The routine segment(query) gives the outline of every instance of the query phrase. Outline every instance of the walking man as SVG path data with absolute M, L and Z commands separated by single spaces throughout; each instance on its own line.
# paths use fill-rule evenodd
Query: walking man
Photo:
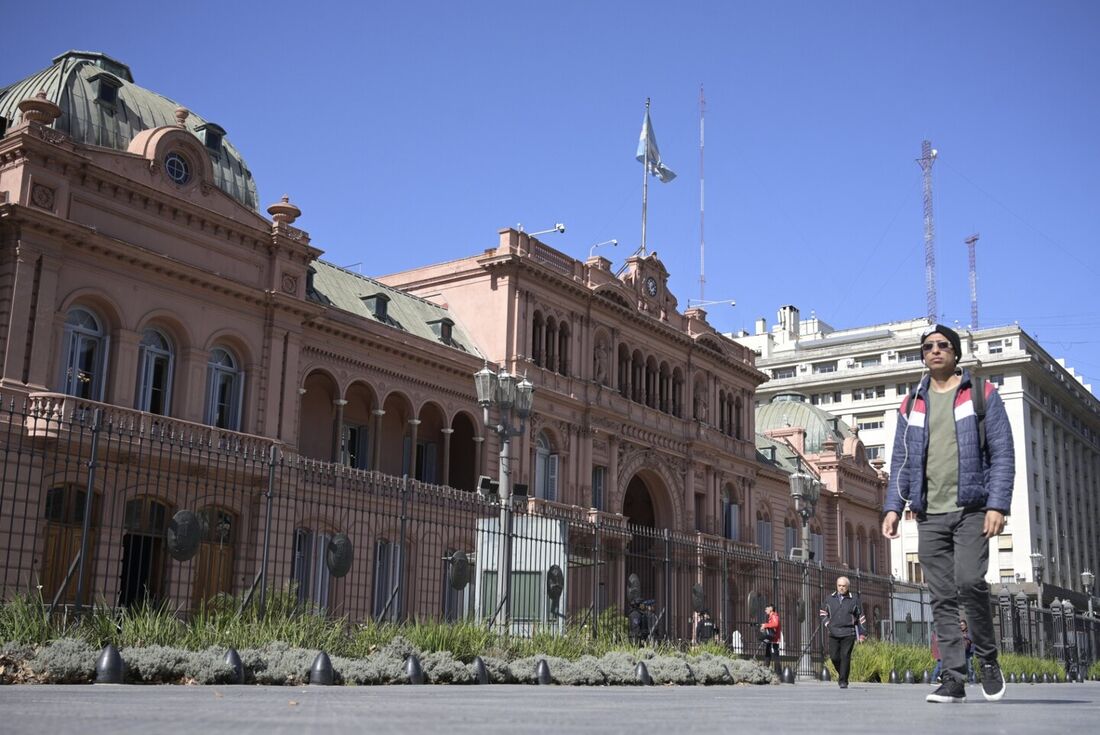
M 900 407 L 881 531 L 886 538 L 897 538 L 900 515 L 907 505 L 918 521 L 919 561 L 931 591 L 933 616 L 943 665 L 942 684 L 925 699 L 930 702 L 964 702 L 967 663 L 964 636 L 959 625 L 961 602 L 970 625 L 974 651 L 979 661 L 983 696 L 992 702 L 1003 698 L 1006 684 L 998 662 L 987 573 L 990 539 L 1002 532 L 1010 508 L 1014 476 L 1014 450 L 1010 425 L 1002 400 L 991 382 L 973 380 L 969 371 L 958 369 L 962 344 L 956 331 L 938 324 L 929 328 L 921 337 L 921 356 L 927 370 L 915 393 L 905 397 Z
M 819 612 L 822 622 L 828 628 L 829 650 L 830 659 L 837 671 L 839 688 L 847 689 L 852 652 L 855 642 L 864 640 L 864 628 L 866 621 L 859 599 L 850 592 L 850 580 L 846 577 L 842 576 L 836 579 L 836 592 L 828 596 Z

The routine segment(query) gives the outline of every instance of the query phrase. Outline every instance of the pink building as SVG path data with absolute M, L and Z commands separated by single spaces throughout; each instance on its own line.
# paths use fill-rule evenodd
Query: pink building
M 68 51 L 45 70 L 0 91 L 5 133 L 0 141 L 0 385 L 6 405 L 4 514 L 0 516 L 0 546 L 9 556 L 2 583 L 7 593 L 42 585 L 44 594 L 72 600 L 86 487 L 95 494 L 83 582 L 92 597 L 128 605 L 143 596 L 196 604 L 219 592 L 242 593 L 254 586 L 261 563 L 273 579 L 293 581 L 301 598 L 360 617 L 404 612 L 447 615 L 470 601 L 440 588 L 449 577 L 445 555 L 471 546 L 470 532 L 489 513 L 474 491 L 480 475 L 497 476 L 498 439 L 483 426 L 471 375 L 485 364 L 526 376 L 536 387 L 533 418 L 513 445 L 515 483 L 529 495 L 523 512 L 580 524 L 564 535 L 570 545 L 583 535 L 607 564 L 606 573 L 580 569 L 569 581 L 572 608 L 596 600 L 618 607 L 628 574 L 638 573 L 647 595 L 669 595 L 670 619 L 688 619 L 687 594 L 652 563 L 659 538 L 682 549 L 697 571 L 725 552 L 752 553 L 765 519 L 791 518 L 786 469 L 759 456 L 752 393 L 764 379 L 750 350 L 717 333 L 699 308 L 680 309 L 657 253 L 631 256 L 618 276 L 601 256 L 580 263 L 522 232 L 506 229 L 481 253 L 374 279 L 330 265 L 295 222 L 301 213 L 286 197 L 259 213 L 252 175 L 223 128 L 135 84 L 128 67 L 102 54 Z M 874 527 L 882 479 L 863 462 L 856 438 L 808 451 L 796 431 L 778 431 L 833 489 L 820 525 L 826 558 L 871 570 L 890 568 L 864 534 Z M 100 408 L 113 447 L 101 459 L 117 475 L 86 478 L 74 458 L 101 451 L 74 433 L 75 419 Z M 205 519 L 198 561 L 179 562 L 165 545 L 172 517 L 188 507 Z M 351 539 L 363 570 L 338 580 L 322 561 L 337 533 Z M 711 600 L 730 599 L 735 573 L 720 565 L 676 577 L 705 583 Z M 394 499 L 403 475 L 413 481 L 420 504 L 413 510 Z M 282 457 L 269 476 L 263 457 Z

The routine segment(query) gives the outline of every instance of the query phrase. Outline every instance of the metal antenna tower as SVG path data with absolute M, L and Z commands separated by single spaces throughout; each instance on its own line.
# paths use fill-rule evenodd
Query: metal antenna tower
M 937 322 L 937 305 L 935 271 L 934 225 L 933 214 L 931 169 L 937 155 L 937 151 L 931 147 L 930 141 L 923 140 L 921 150 L 921 158 L 916 160 L 922 169 L 923 179 L 923 196 L 926 281 L 927 311 L 928 318 L 933 322 Z
M 704 231 L 704 123 L 705 101 L 703 86 L 701 83 L 699 101 L 699 118 L 700 136 L 699 140 L 700 154 L 699 170 L 700 174 L 700 280 L 700 301 L 705 300 Z
M 970 329 L 978 329 L 979 325 L 978 320 L 978 307 L 976 281 L 976 258 L 975 247 L 980 235 L 976 233 L 966 238 L 965 242 L 968 248 L 969 274 L 970 299 L 971 311 L 971 318 Z

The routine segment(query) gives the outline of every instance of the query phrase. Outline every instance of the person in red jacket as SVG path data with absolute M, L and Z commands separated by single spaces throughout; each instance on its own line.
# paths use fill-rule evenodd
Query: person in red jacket
M 777 664 L 779 660 L 779 642 L 781 635 L 781 625 L 778 613 L 773 605 L 767 605 L 764 610 L 766 621 L 760 625 L 760 638 L 765 647 L 765 663 L 770 666 L 773 656 Z

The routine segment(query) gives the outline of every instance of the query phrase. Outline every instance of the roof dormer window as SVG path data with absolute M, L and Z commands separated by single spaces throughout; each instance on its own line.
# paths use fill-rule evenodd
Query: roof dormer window
M 96 101 L 112 109 L 116 106 L 118 99 L 118 91 L 122 85 L 122 81 L 110 74 L 102 72 L 93 76 L 89 81 L 94 84 L 96 95 Z
M 389 297 L 382 293 L 378 293 L 372 295 L 361 297 L 364 304 L 379 321 L 388 322 L 388 309 Z
M 203 142 L 207 149 L 215 153 L 220 152 L 225 131 L 222 127 L 214 123 L 207 122 L 200 125 L 195 128 L 195 132 Z
M 445 317 L 440 319 L 429 322 L 429 324 L 436 336 L 442 343 L 450 345 L 453 341 L 453 330 L 454 322 L 450 319 Z

